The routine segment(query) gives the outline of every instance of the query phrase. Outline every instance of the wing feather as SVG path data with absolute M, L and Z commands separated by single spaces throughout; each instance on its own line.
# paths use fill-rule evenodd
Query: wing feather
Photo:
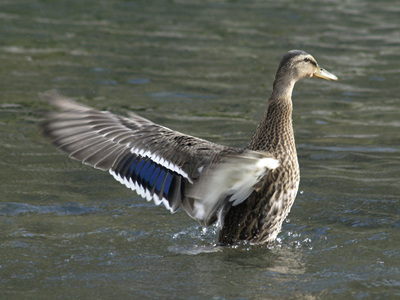
M 118 181 L 136 192 L 148 201 L 152 200 L 158 205 L 162 203 L 170 212 L 175 212 L 181 204 L 190 216 L 196 219 L 203 225 L 209 226 L 218 219 L 221 224 L 231 206 L 235 206 L 245 201 L 270 172 L 279 166 L 279 162 L 268 153 L 248 151 L 226 147 L 168 129 L 130 112 L 128 118 L 97 110 L 72 101 L 51 90 L 42 96 L 61 110 L 47 114 L 47 121 L 42 123 L 43 134 L 53 139 L 53 144 L 63 151 L 69 153 L 70 157 L 101 170 L 107 170 Z
M 54 91 L 50 91 L 42 95 L 46 100 L 61 110 L 57 112 L 51 112 L 46 115 L 47 119 L 42 125 L 44 135 L 53 139 L 53 143 L 62 151 L 69 153 L 70 157 L 101 170 L 108 170 L 116 179 L 142 196 L 149 200 L 153 199 L 158 204 L 163 203 L 170 211 L 174 212 L 185 198 L 185 181 L 192 183 L 197 180 L 198 174 L 197 169 L 202 165 L 209 164 L 216 154 L 229 148 L 171 130 L 132 113 L 128 118 L 97 110 L 75 102 L 60 95 Z M 190 148 L 186 145 L 190 143 Z
M 273 170 L 279 166 L 279 161 L 268 153 L 257 152 L 253 151 L 246 151 L 241 154 L 227 157 L 218 164 L 211 165 L 203 172 L 198 184 L 194 185 L 189 192 L 189 196 L 195 199 L 193 210 L 195 219 L 206 226 L 214 223 L 217 218 L 222 228 L 224 218 L 230 207 L 238 205 L 247 199 L 255 190 L 257 185 Z

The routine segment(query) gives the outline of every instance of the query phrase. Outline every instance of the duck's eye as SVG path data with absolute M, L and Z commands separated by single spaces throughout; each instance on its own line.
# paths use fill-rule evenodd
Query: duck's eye
M 310 60 L 307 56 L 306 58 L 304 58 L 305 63 L 306 62 L 310 62 Z

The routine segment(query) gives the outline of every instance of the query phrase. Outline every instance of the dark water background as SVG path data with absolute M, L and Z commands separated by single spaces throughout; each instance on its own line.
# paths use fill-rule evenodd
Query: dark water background
M 397 1 L 352 0 L 300 1 L 208 1 L 182 0 L 110 1 L 71 1 L 1 0 L 0 8 L 0 299 L 397 299 L 400 295 L 400 32 L 400 8 Z M 174 215 L 145 201 L 104 173 L 72 161 L 54 149 L 40 134 L 37 124 L 50 107 L 39 99 L 38 93 L 55 88 L 85 104 L 122 114 L 132 110 L 167 127 L 230 146 L 245 146 L 264 111 L 280 56 L 290 49 L 302 49 L 314 55 L 320 65 L 338 76 L 340 82 L 329 82 L 315 79 L 303 80 L 296 85 L 294 95 L 294 124 L 302 176 L 299 195 L 276 243 L 272 248 L 245 246 L 215 250 L 212 246 L 216 240 L 217 228 L 202 229 L 181 210 Z

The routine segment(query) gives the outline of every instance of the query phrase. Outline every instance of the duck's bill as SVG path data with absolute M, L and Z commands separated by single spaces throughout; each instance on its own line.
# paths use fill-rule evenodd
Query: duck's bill
M 318 67 L 316 72 L 313 74 L 313 78 L 314 77 L 320 78 L 328 80 L 337 81 L 338 79 L 338 77 L 322 68 Z

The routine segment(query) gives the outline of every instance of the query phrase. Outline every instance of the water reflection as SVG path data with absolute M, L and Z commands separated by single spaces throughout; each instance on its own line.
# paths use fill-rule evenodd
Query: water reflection
M 242 297 L 252 297 L 255 295 L 269 291 L 278 295 L 289 295 L 293 290 L 280 292 L 279 287 L 291 281 L 292 276 L 299 276 L 305 273 L 305 264 L 301 252 L 291 249 L 286 249 L 272 250 L 264 248 L 251 249 L 241 248 L 231 248 L 218 253 L 212 257 L 208 254 L 197 256 L 192 265 L 194 277 L 192 282 L 197 282 L 194 288 L 197 292 L 205 297 L 212 297 L 218 295 L 242 295 Z M 245 273 L 246 289 L 247 290 L 243 291 L 243 277 Z M 303 291 L 294 292 L 299 296 L 304 295 Z

